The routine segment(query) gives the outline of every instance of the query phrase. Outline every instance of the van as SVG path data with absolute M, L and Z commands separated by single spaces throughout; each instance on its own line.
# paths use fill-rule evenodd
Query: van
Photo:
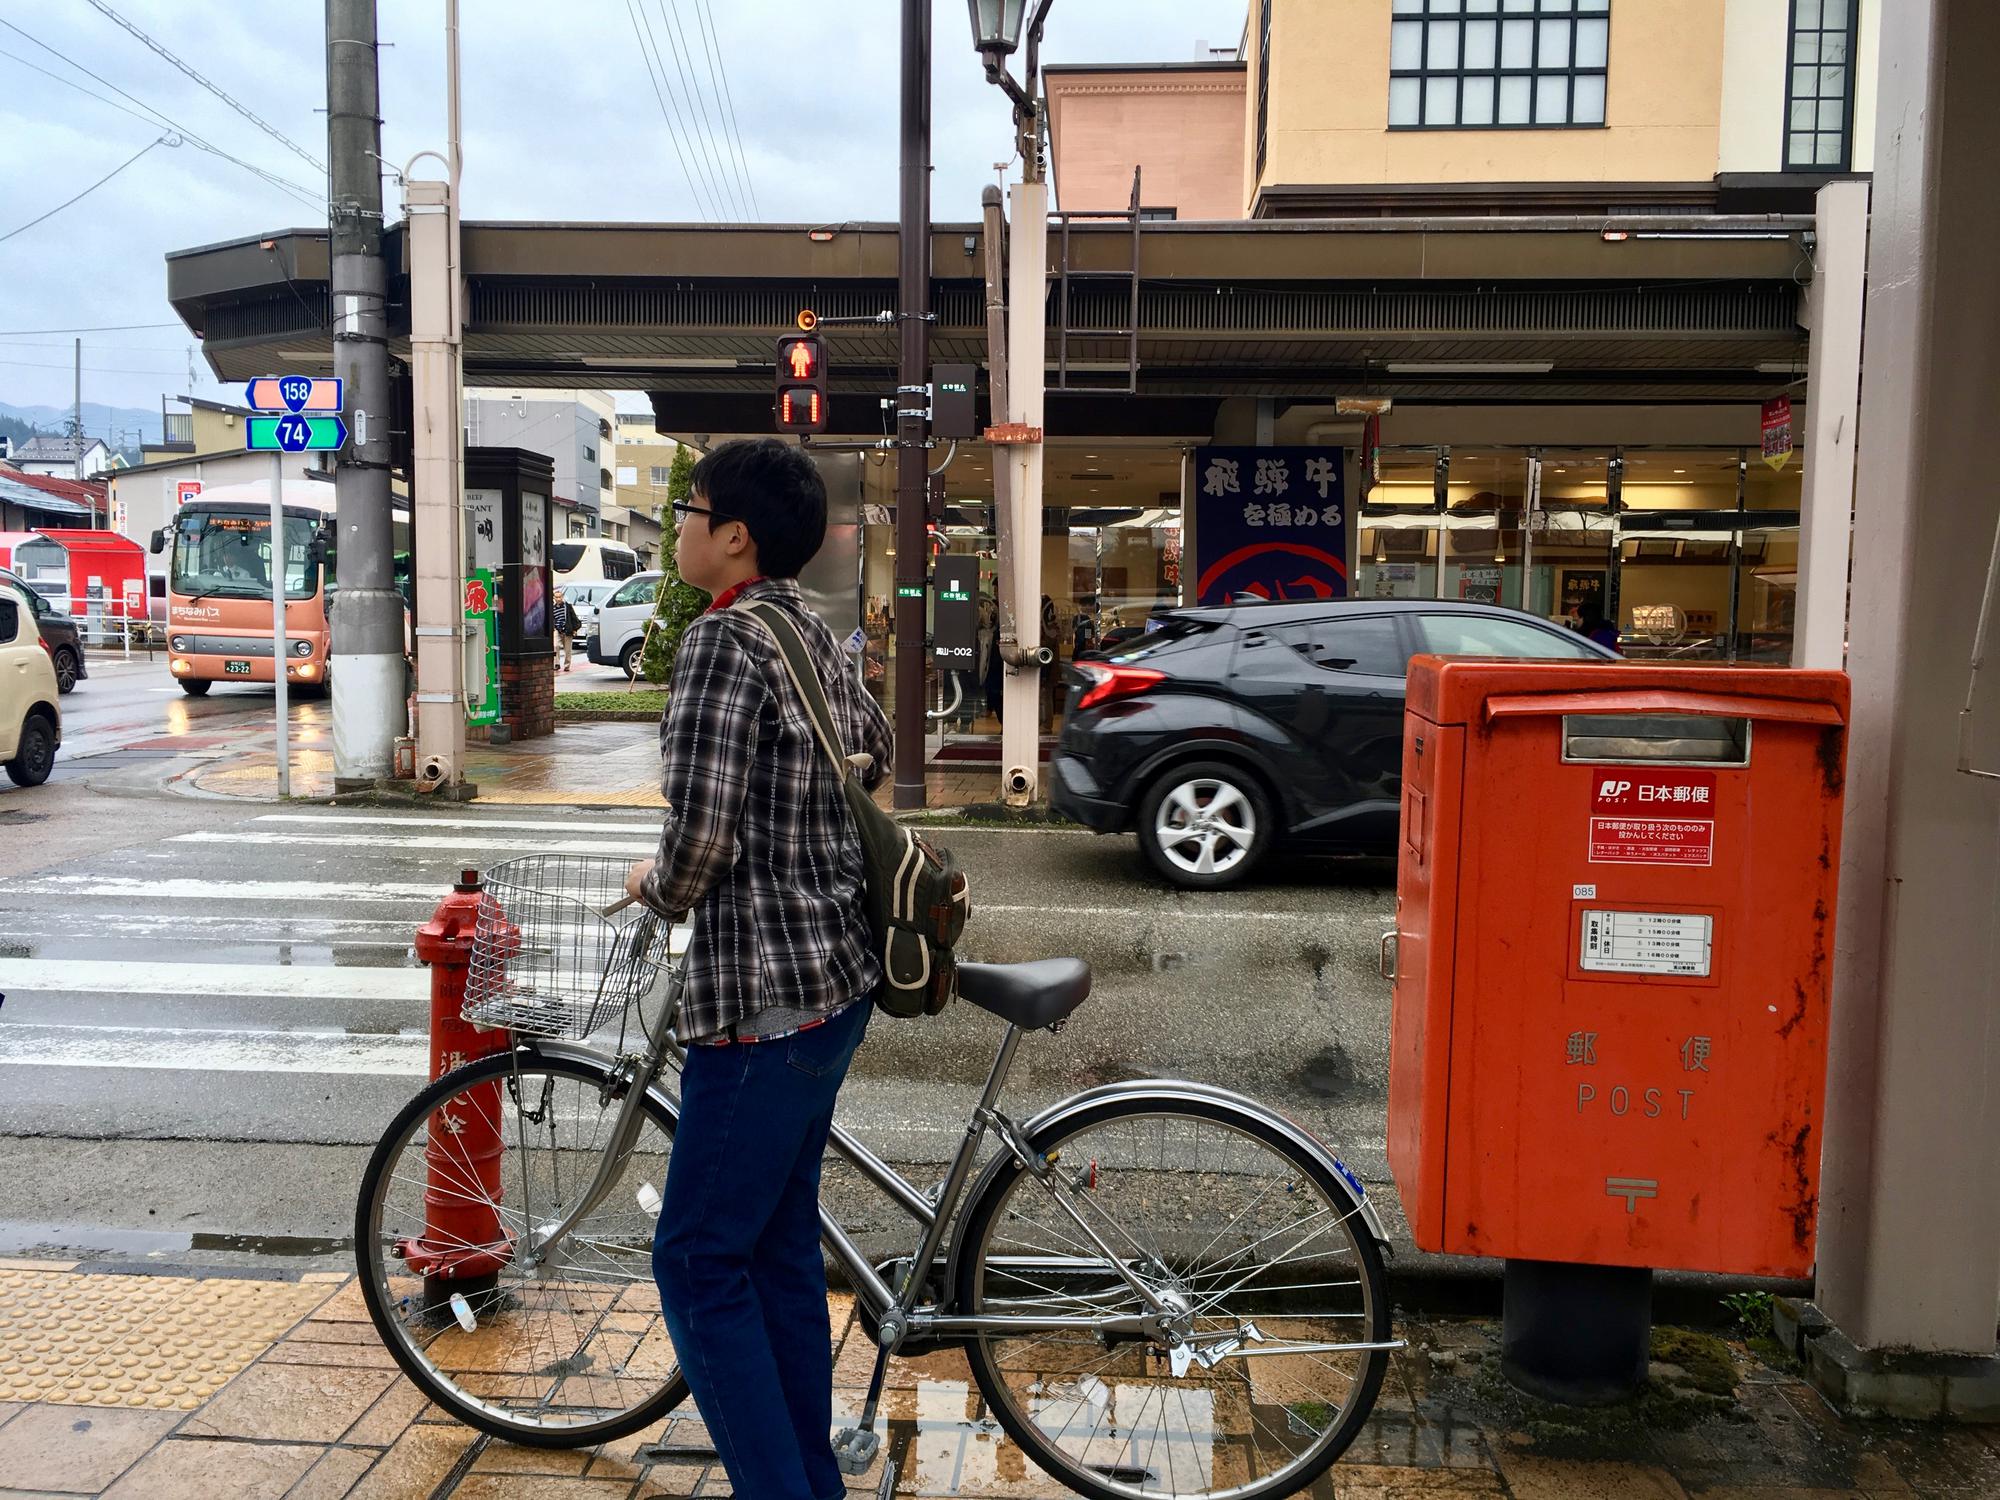
M 0 764 L 16 785 L 29 788 L 47 781 L 61 738 L 58 682 L 51 658 L 38 633 L 35 612 L 25 590 L 12 583 L 0 583 Z
M 636 552 L 625 544 L 605 538 L 573 538 L 551 542 L 550 557 L 556 582 L 565 586 L 573 582 L 599 581 L 616 582 L 628 579 L 638 572 L 640 565 Z
M 590 638 L 587 650 L 588 659 L 597 664 L 619 666 L 633 681 L 638 677 L 647 624 L 653 615 L 662 575 L 661 571 L 649 571 L 635 575 L 598 607 L 595 634 Z

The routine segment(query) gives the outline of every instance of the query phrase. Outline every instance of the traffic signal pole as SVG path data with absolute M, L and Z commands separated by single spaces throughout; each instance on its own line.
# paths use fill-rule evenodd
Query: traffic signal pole
M 333 605 L 331 670 L 335 789 L 362 789 L 392 775 L 395 738 L 406 728 L 403 604 L 394 584 L 385 267 L 381 254 L 382 212 L 376 0 L 327 0 L 327 88 L 330 189 L 329 211 L 334 374 L 341 379 L 351 440 L 336 461 L 338 591 Z
M 925 760 L 927 504 L 928 476 L 924 387 L 929 380 L 931 0 L 901 0 L 901 190 L 899 228 L 900 357 L 897 402 L 897 544 L 894 624 L 897 643 L 894 700 L 895 753 L 893 806 L 899 810 L 926 806 Z

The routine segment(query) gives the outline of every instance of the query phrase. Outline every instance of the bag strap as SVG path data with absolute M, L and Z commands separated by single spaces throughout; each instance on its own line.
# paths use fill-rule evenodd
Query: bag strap
M 801 633 L 784 611 L 763 601 L 740 599 L 731 606 L 755 619 L 773 638 L 778 648 L 780 660 L 806 708 L 820 742 L 838 777 L 844 778 L 851 768 L 842 750 L 833 723 L 832 711 L 817 676 L 817 671 Z

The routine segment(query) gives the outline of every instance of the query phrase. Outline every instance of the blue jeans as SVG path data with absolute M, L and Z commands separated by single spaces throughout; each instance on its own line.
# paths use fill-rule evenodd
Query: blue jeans
M 844 1494 L 844 1481 L 832 1453 L 831 1337 L 818 1211 L 821 1165 L 839 1089 L 864 1034 L 873 1002 L 864 999 L 824 1024 L 777 1041 L 688 1049 L 681 1081 L 682 1114 L 674 1137 L 652 1261 L 667 1325 L 684 1374 L 737 1495 L 753 1500 L 831 1500 Z

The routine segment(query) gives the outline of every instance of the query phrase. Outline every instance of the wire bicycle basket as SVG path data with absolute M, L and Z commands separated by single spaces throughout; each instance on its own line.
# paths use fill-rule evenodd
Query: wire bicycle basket
M 582 1039 L 621 1018 L 625 1010 L 645 997 L 668 962 L 670 923 L 639 903 L 611 917 L 605 911 L 625 899 L 624 880 L 630 862 L 616 857 L 584 855 L 538 855 L 507 861 L 488 872 L 475 920 L 470 968 L 461 1015 L 470 1024 L 548 1038 Z

